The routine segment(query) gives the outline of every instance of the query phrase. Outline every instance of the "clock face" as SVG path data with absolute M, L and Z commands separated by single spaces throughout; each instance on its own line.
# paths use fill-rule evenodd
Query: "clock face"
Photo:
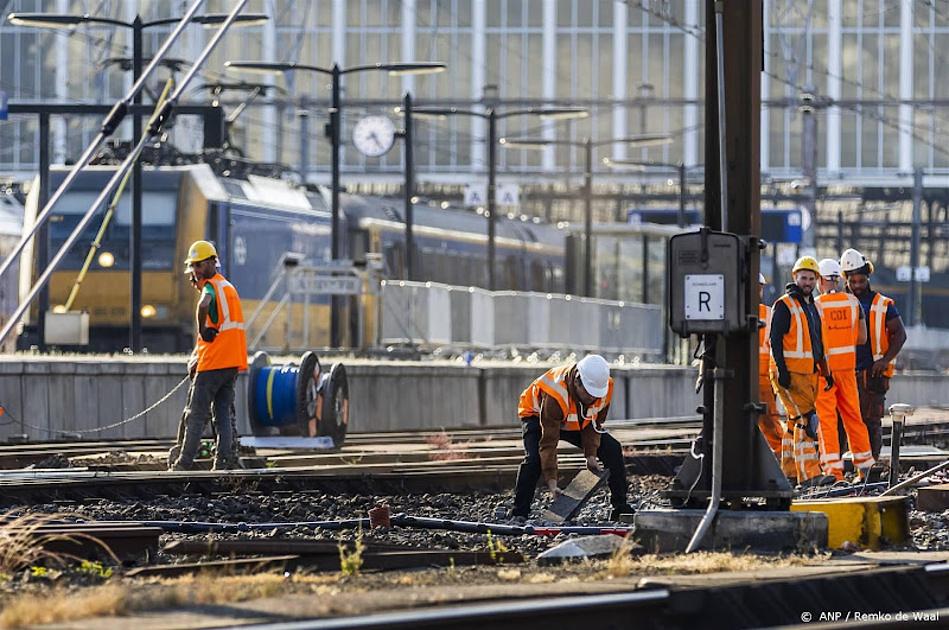
M 385 154 L 392 148 L 395 138 L 395 128 L 393 123 L 387 116 L 368 116 L 359 120 L 353 130 L 352 137 L 355 147 L 363 154 L 369 157 L 379 157 Z

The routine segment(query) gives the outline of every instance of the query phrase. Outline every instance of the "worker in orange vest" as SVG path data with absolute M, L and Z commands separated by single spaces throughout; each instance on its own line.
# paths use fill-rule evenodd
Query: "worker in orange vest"
M 836 259 L 824 259 L 819 262 L 821 293 L 815 300 L 821 317 L 824 351 L 833 382 L 831 389 L 821 388 L 817 398 L 817 411 L 820 422 L 819 431 L 822 468 L 826 474 L 831 474 L 838 480 L 844 480 L 844 471 L 838 434 L 838 412 L 843 423 L 852 454 L 854 466 L 862 479 L 874 463 L 867 431 L 861 416 L 856 376 L 856 347 L 865 343 L 867 338 L 865 317 L 859 302 L 854 295 L 837 290 L 842 270 Z
M 778 460 L 782 461 L 782 442 L 785 434 L 785 430 L 781 417 L 778 412 L 776 400 L 769 378 L 770 348 L 768 336 L 768 329 L 771 317 L 771 308 L 763 303 L 763 291 L 767 283 L 764 275 L 759 273 L 759 348 L 759 401 L 766 406 L 766 410 L 758 416 L 758 427 Z
M 894 372 L 894 360 L 908 338 L 899 312 L 893 300 L 871 289 L 869 278 L 873 271 L 873 265 L 856 249 L 848 249 L 841 256 L 840 265 L 848 287 L 860 303 L 868 323 L 867 342 L 856 347 L 856 376 L 862 417 L 868 431 L 872 457 L 878 461 L 882 445 L 882 420 L 884 413 L 885 395 L 889 388 L 889 382 Z
M 231 416 L 238 373 L 247 369 L 247 348 L 241 304 L 237 290 L 217 270 L 217 251 L 209 241 L 197 241 L 191 245 L 185 264 L 187 271 L 197 280 L 201 293 L 196 312 L 196 345 L 188 366 L 192 380 L 185 411 L 184 429 L 177 459 L 171 467 L 175 470 L 190 470 L 199 447 L 202 434 L 213 409 L 217 432 L 214 469 L 234 468 L 237 462 Z
M 611 405 L 614 384 L 606 361 L 600 355 L 589 355 L 577 363 L 550 369 L 530 384 L 521 394 L 518 406 L 518 414 L 522 424 L 523 438 L 526 455 L 519 468 L 516 483 L 514 506 L 511 515 L 516 518 L 527 518 L 538 481 L 542 474 L 549 491 L 555 496 L 559 494 L 558 481 L 557 449 L 560 439 L 582 448 L 588 470 L 597 473 L 602 471 L 598 457 L 610 472 L 609 481 L 612 507 L 611 520 L 618 520 L 620 515 L 633 513 L 626 499 L 627 485 L 622 447 L 618 441 L 602 429 Z
M 770 377 L 773 389 L 788 413 L 788 425 L 785 439 L 791 448 L 782 448 L 782 469 L 789 473 L 793 463 L 788 460 L 789 450 L 793 461 L 794 479 L 804 487 L 833 483 L 834 477 L 822 475 L 817 453 L 818 421 L 815 405 L 820 376 L 824 376 L 829 386 L 833 384 L 832 377 L 826 369 L 822 347 L 820 318 L 812 297 L 819 275 L 818 261 L 809 255 L 797 259 L 792 271 L 793 282 L 786 285 L 786 292 L 773 304 L 769 337 L 771 348 Z

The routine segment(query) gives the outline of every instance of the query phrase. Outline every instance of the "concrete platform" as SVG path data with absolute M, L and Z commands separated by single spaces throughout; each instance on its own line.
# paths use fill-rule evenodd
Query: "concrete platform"
M 828 530 L 828 520 L 825 514 L 816 512 L 742 511 L 719 510 L 702 545 L 703 549 L 735 550 L 746 549 L 765 551 L 809 551 L 827 546 Z M 636 514 L 634 536 L 647 552 L 671 552 L 684 551 L 704 514 L 704 510 L 683 509 L 679 510 L 660 510 L 644 510 Z
M 890 496 L 886 497 L 853 497 L 824 500 L 806 500 L 794 502 L 791 507 L 793 513 L 813 513 L 818 512 L 826 515 L 828 522 L 827 543 L 830 548 L 838 549 L 846 542 L 865 548 L 877 550 L 888 545 L 905 543 L 909 538 L 908 512 L 909 506 L 907 499 L 901 496 Z

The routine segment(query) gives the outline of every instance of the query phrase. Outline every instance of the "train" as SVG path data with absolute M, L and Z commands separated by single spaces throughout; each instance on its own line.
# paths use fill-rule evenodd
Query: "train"
M 189 244 L 203 238 L 216 243 L 223 273 L 239 288 L 246 314 L 276 308 L 276 304 L 261 304 L 280 272 L 284 254 L 290 251 L 312 265 L 331 263 L 331 216 L 328 193 L 322 189 L 304 189 L 282 180 L 252 175 L 237 179 L 217 172 L 206 164 L 146 167 L 143 179 L 142 341 L 150 353 L 187 352 L 193 345 L 194 294 L 181 267 Z M 75 350 L 113 353 L 128 346 L 130 313 L 130 192 L 124 192 L 70 311 L 88 313 L 88 343 Z M 487 219 L 469 210 L 445 209 L 421 203 L 414 206 L 416 277 L 452 285 L 487 286 Z M 498 217 L 496 244 L 496 280 L 498 290 L 565 292 L 564 230 L 554 226 Z M 363 269 L 373 259 L 380 261 L 382 279 L 404 279 L 406 258 L 402 201 L 389 198 L 341 194 L 340 257 Z M 48 224 L 49 253 L 56 253 L 114 172 L 112 165 L 87 167 L 55 207 Z M 260 345 L 267 347 L 289 347 L 287 317 L 298 332 L 304 324 L 312 347 L 329 346 L 330 297 L 320 296 L 305 302 L 293 301 L 268 327 Z M 50 311 L 61 312 L 102 222 L 100 211 L 51 276 L 49 287 Z M 24 296 L 39 272 L 38 251 L 32 243 L 24 250 L 19 280 L 20 296 Z M 23 350 L 39 344 L 38 305 L 32 305 L 16 345 Z M 358 337 L 372 340 L 375 323 L 370 316 L 359 331 L 344 325 L 342 345 L 355 346 Z M 24 204 L 24 230 L 33 226 L 40 208 L 37 181 Z M 55 190 L 67 175 L 64 168 L 53 168 L 49 184 Z M 353 321 L 354 302 L 342 300 L 343 321 Z M 375 310 L 364 304 L 366 314 Z

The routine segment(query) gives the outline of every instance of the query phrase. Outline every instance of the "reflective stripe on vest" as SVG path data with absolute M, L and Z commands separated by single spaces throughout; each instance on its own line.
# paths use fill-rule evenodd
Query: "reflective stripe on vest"
M 814 301 L 821 315 L 822 336 L 825 356 L 830 370 L 853 370 L 856 365 L 856 343 L 860 321 L 859 316 L 862 311 L 858 300 L 850 294 L 836 292 L 819 295 Z
M 893 304 L 893 300 L 879 293 L 874 296 L 870 309 L 869 331 L 871 350 L 874 361 L 882 359 L 889 348 L 889 340 L 885 326 L 886 315 L 888 307 Z M 894 364 L 891 362 L 884 372 L 884 376 L 891 377 L 894 372 Z
M 810 335 L 807 320 L 802 308 L 789 296 L 785 294 L 778 299 L 787 306 L 791 316 L 789 330 L 783 337 L 782 344 L 785 363 L 788 371 L 792 372 L 808 374 L 812 372 L 814 367 Z M 771 362 L 774 366 L 774 359 L 772 354 Z
M 226 280 L 215 281 L 213 278 L 210 282 L 215 291 L 216 299 L 216 304 L 219 305 L 219 315 L 221 320 L 217 326 L 209 321 L 208 326 L 217 328 L 221 332 L 234 329 L 239 329 L 243 330 L 245 323 L 232 321 L 230 314 L 230 309 L 224 288 L 229 287 L 233 288 L 233 285 Z

